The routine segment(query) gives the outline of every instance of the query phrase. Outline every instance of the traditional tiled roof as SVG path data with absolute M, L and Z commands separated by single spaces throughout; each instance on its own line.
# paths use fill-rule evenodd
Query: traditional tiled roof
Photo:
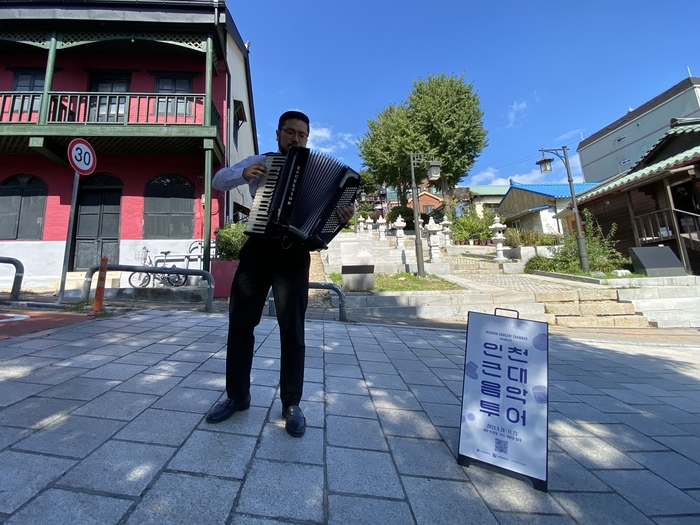
M 692 87 L 700 85 L 700 78 L 696 77 L 690 77 L 683 80 L 664 92 L 633 110 L 628 112 L 624 116 L 586 138 L 579 143 L 577 150 L 578 151 L 619 128 L 624 125 L 640 117 L 644 114 L 674 97 Z
M 646 180 L 651 179 L 658 175 L 670 170 L 693 164 L 700 161 L 700 136 L 697 145 L 654 163 L 650 163 L 653 156 L 669 142 L 679 136 L 694 133 L 700 134 L 700 119 L 674 119 L 671 128 L 627 171 L 606 180 L 596 187 L 578 196 L 576 202 L 585 202 L 597 196 Z
M 571 196 L 570 188 L 569 184 L 522 184 L 512 181 L 511 182 L 511 189 L 515 188 L 534 193 L 543 195 L 554 198 L 570 198 Z M 597 183 L 574 183 L 574 191 L 576 195 L 590 190 L 599 184 Z

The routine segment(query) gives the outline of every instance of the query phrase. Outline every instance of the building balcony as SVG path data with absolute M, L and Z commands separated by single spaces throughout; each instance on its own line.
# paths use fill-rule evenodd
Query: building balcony
M 202 151 L 204 139 L 214 140 L 213 149 L 222 152 L 224 131 L 219 113 L 212 103 L 206 125 L 205 94 L 178 94 L 78 92 L 49 92 L 47 107 L 42 115 L 42 92 L 0 92 L 0 154 L 15 153 L 31 153 L 47 147 L 60 157 L 72 139 L 78 137 L 89 139 L 96 151 L 104 153 L 197 153 Z M 47 144 L 41 144 L 42 138 Z

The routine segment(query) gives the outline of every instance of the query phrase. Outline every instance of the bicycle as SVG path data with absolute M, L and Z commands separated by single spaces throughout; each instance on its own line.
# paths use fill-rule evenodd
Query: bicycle
M 150 284 L 152 275 L 154 280 L 162 284 L 177 287 L 183 286 L 187 280 L 187 276 L 180 274 L 153 274 L 145 272 L 132 272 L 128 279 L 130 285 L 135 288 L 145 288 Z M 150 251 L 144 246 L 142 251 L 137 252 L 137 259 L 140 259 L 142 266 L 152 267 L 156 267 L 150 255 Z M 167 257 L 171 252 L 169 251 L 161 251 L 164 257 L 162 266 L 166 268 Z M 174 264 L 170 268 L 174 269 L 177 268 Z

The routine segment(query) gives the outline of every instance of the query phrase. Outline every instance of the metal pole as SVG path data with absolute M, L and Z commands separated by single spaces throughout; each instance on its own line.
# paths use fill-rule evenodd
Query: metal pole
M 414 154 L 410 152 L 411 164 L 412 188 L 413 209 L 415 234 L 415 247 L 417 262 L 418 277 L 424 278 L 425 274 L 422 245 L 422 239 L 420 231 L 418 205 L 418 193 L 414 171 Z
M 70 211 L 64 256 L 63 266 L 62 270 L 58 298 L 58 304 L 61 304 L 63 300 L 65 289 L 66 276 L 69 267 L 70 253 L 73 236 L 74 221 L 76 210 L 77 198 L 80 174 L 76 171 L 75 171 Z
M 572 201 L 572 205 L 576 223 L 576 230 L 577 240 L 580 262 L 582 269 L 587 272 L 589 271 L 589 262 L 588 255 L 582 228 L 581 219 L 578 211 L 572 174 L 571 172 L 567 146 L 563 146 L 564 158 L 564 162 L 567 172 Z

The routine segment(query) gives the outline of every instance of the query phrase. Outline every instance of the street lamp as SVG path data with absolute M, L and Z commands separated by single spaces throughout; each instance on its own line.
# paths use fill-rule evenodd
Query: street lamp
M 422 163 L 429 156 L 433 157 L 427 164 L 427 175 L 429 180 L 437 180 L 440 176 L 440 169 L 441 163 L 434 159 L 436 155 L 410 152 L 412 184 L 412 193 L 415 236 L 415 247 L 417 263 L 418 276 L 424 279 L 425 275 L 422 244 L 422 237 L 420 231 L 420 217 L 418 208 L 419 204 L 414 168 Z
M 385 215 L 384 210 L 384 206 L 383 201 L 386 200 L 387 192 L 386 182 L 385 184 L 384 182 L 379 190 L 381 214 L 383 218 Z
M 572 174 L 571 172 L 567 145 L 559 149 L 541 149 L 542 155 L 542 159 L 536 162 L 542 174 L 552 172 L 551 164 L 553 159 L 545 156 L 545 153 L 551 153 L 557 156 L 564 163 L 567 173 L 576 225 L 576 233 L 579 256 L 582 269 L 587 272 L 589 271 L 589 261 L 580 216 L 578 211 Z

